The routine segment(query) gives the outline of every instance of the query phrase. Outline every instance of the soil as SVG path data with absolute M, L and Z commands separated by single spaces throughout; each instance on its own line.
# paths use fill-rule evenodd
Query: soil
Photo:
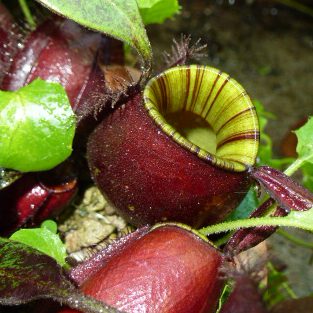
M 79 262 L 87 258 L 93 253 L 110 243 L 113 240 L 132 231 L 134 229 L 126 223 L 115 211 L 115 210 L 106 200 L 101 194 L 97 187 L 93 186 L 87 188 L 81 199 L 79 198 L 73 203 L 71 208 L 65 212 L 66 216 L 61 216 L 61 220 L 65 220 L 59 224 L 59 232 L 63 237 L 69 257 Z

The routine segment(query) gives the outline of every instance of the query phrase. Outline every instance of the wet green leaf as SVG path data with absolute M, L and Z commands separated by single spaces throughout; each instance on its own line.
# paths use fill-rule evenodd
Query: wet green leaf
M 180 7 L 177 0 L 137 0 L 137 1 L 142 18 L 145 25 L 155 23 L 163 23 L 165 19 L 169 18 L 178 13 L 180 9 Z
M 42 228 L 46 229 L 55 234 L 57 233 L 58 227 L 57 223 L 55 221 L 51 220 L 47 220 L 43 222 L 42 221 L 41 228 Z
M 56 233 L 56 223 L 52 221 L 47 221 L 42 224 L 41 228 L 21 229 L 15 232 L 9 239 L 20 242 L 32 247 L 48 255 L 57 261 L 59 265 L 63 266 L 67 265 L 65 260 L 67 255 L 65 246 L 58 235 Z
M 303 176 L 303 182 L 304 186 L 310 190 L 312 193 L 313 191 L 313 164 L 308 162 L 306 162 L 301 168 Z
M 136 49 L 145 61 L 145 66 L 148 70 L 151 67 L 152 53 L 150 45 L 139 11 L 136 0 L 66 0 L 36 0 L 55 12 L 91 29 L 104 33 L 123 41 Z
M 23 172 L 47 170 L 54 167 L 69 157 L 72 151 L 72 143 L 75 131 L 75 117 L 66 94 L 62 86 L 56 83 L 50 83 L 37 79 L 30 84 L 14 92 L 8 91 L 0 91 L 0 167 L 3 167 Z

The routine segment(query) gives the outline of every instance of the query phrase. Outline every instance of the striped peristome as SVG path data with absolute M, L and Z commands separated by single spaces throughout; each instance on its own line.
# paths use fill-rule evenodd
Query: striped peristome
M 192 65 L 178 67 L 167 70 L 149 81 L 144 91 L 144 104 L 146 109 L 155 122 L 166 134 L 183 147 L 196 154 L 200 158 L 222 168 L 237 171 L 243 171 L 255 163 L 259 141 L 259 126 L 255 108 L 243 87 L 228 75 L 214 68 L 205 66 Z M 216 136 L 216 153 L 211 153 L 182 136 L 175 128 L 166 121 L 165 116 L 170 113 L 188 111 L 202 117 L 209 124 Z

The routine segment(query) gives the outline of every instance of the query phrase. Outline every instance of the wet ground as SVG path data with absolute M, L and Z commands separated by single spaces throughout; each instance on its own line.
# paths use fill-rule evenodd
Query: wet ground
M 267 130 L 273 140 L 275 153 L 278 157 L 281 153 L 281 141 L 290 128 L 299 120 L 309 115 L 313 115 L 313 17 L 301 13 L 282 5 L 278 5 L 273 1 L 188 1 L 180 1 L 184 9 L 180 15 L 162 25 L 149 26 L 148 33 L 151 40 L 157 66 L 162 60 L 162 54 L 164 50 L 169 51 L 172 38 L 179 38 L 181 33 L 190 34 L 194 40 L 201 38 L 203 43 L 207 44 L 208 55 L 201 63 L 216 67 L 228 73 L 242 84 L 253 99 L 257 99 L 262 102 L 266 109 L 276 115 L 276 120 L 270 121 Z M 269 241 L 271 256 L 288 266 L 286 271 L 297 295 L 305 295 L 313 292 L 313 267 L 311 263 L 313 251 L 307 248 L 300 247 L 278 235 L 274 235 Z M 294 232 L 299 236 L 313 243 L 313 236 L 300 232 Z

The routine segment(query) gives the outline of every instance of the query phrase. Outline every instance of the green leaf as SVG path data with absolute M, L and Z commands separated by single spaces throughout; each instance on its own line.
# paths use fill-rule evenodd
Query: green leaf
M 250 189 L 247 194 L 243 200 L 239 205 L 231 214 L 227 219 L 228 220 L 236 220 L 246 218 L 248 218 L 253 211 L 259 206 L 259 202 L 256 195 L 254 188 L 250 188 Z
M 305 125 L 295 131 L 297 138 L 298 142 L 297 147 L 298 158 L 285 170 L 285 174 L 290 176 L 298 170 L 303 167 L 307 168 L 303 171 L 311 172 L 307 166 L 313 164 L 313 139 L 312 135 L 313 131 L 313 119 L 310 117 Z
M 9 239 L 20 242 L 32 247 L 48 255 L 54 259 L 62 266 L 66 266 L 66 260 L 67 255 L 65 246 L 58 235 L 56 234 L 57 226 L 55 222 L 51 221 L 45 221 L 41 226 L 41 228 L 21 229 L 15 232 Z
M 41 228 L 42 228 L 46 229 L 55 234 L 57 233 L 58 227 L 56 222 L 52 220 L 47 220 L 43 222 L 42 221 Z
M 136 49 L 142 57 L 145 62 L 145 67 L 149 70 L 151 66 L 152 56 L 152 52 L 139 11 L 136 0 L 65 0 L 36 0 L 55 12 L 91 29 L 104 33 L 123 41 Z
M 91 313 L 119 313 L 119 311 L 108 306 L 98 301 L 84 295 L 73 285 L 63 272 L 62 268 L 57 264 L 55 260 L 33 248 L 24 244 L 6 239 L 0 237 L 0 305 L 17 305 L 27 303 L 39 299 L 50 298 L 62 304 L 68 305 L 70 308 L 77 309 L 82 312 Z
M 313 164 L 308 162 L 305 162 L 302 166 L 301 168 L 303 176 L 303 183 L 305 187 L 309 189 L 309 190 L 313 192 Z
M 302 160 L 303 162 L 307 162 L 313 164 L 313 136 L 312 138 L 313 130 L 313 119 L 309 118 L 308 122 L 303 126 L 297 130 L 295 132 L 297 136 L 298 141 L 297 148 L 298 158 Z
M 155 23 L 163 23 L 165 19 L 169 18 L 178 13 L 180 9 L 180 7 L 177 0 L 137 0 L 138 5 L 143 21 L 145 25 Z
M 50 83 L 37 79 L 30 84 L 14 92 L 8 91 L 0 91 L 0 167 L 8 168 L 23 172 L 48 170 L 54 167 L 69 157 L 72 151 L 72 143 L 75 131 L 75 116 L 72 110 L 68 99 L 66 93 L 61 85 L 56 83 Z

